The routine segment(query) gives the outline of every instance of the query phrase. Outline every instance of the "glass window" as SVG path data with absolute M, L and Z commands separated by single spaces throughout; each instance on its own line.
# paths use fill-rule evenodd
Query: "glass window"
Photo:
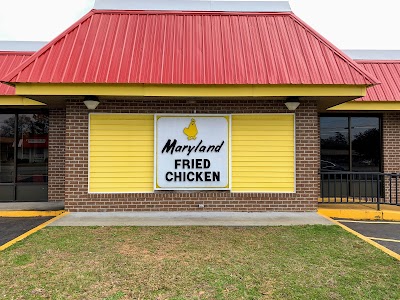
M 378 117 L 351 117 L 351 132 L 352 154 L 352 171 L 359 172 L 380 172 L 380 142 L 379 119 Z
M 38 113 L 28 114 L 0 114 L 0 201 L 47 201 L 48 151 L 48 114 L 38 111 Z
M 380 121 L 380 117 L 334 116 L 324 116 L 320 118 L 320 133 L 321 139 L 320 143 L 321 151 L 321 171 L 332 171 L 371 172 L 379 172 L 381 159 L 381 144 Z
M 18 140 L 17 163 L 17 182 L 47 182 L 48 141 L 48 116 L 43 114 L 22 114 L 18 116 Z
M 15 136 L 15 115 L 11 114 L 0 114 L 0 183 L 13 183 L 15 175 L 14 172 L 14 158 Z
M 381 159 L 381 143 L 380 118 L 371 116 L 323 116 L 320 118 L 321 152 L 321 171 L 323 172 L 321 178 L 321 193 L 322 197 L 346 198 L 347 197 L 376 197 L 380 194 L 378 181 L 376 175 L 363 173 L 355 174 L 343 174 L 342 171 L 359 172 L 379 172 Z
M 320 129 L 321 141 L 321 170 L 326 171 L 350 171 L 350 162 L 349 157 L 350 153 L 349 142 L 349 138 L 348 117 L 321 117 L 320 121 L 321 131 Z

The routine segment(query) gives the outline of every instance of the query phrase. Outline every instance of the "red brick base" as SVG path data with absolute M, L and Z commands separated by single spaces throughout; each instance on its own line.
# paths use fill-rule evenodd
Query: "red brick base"
M 97 211 L 193 211 L 199 210 L 206 211 L 315 211 L 317 207 L 317 201 L 319 193 L 319 179 L 318 175 L 319 161 L 319 137 L 317 106 L 315 101 L 304 101 L 296 111 L 296 193 L 275 194 L 267 193 L 256 193 L 206 192 L 165 192 L 130 194 L 88 194 L 88 111 L 81 101 L 72 100 L 67 102 L 66 111 L 65 186 L 65 206 L 67 210 L 76 212 Z M 288 113 L 283 101 L 253 100 L 197 100 L 195 104 L 188 104 L 186 100 L 169 100 L 147 99 L 145 100 L 116 100 L 102 101 L 95 112 L 120 113 L 194 113 L 230 114 L 239 113 Z M 49 194 L 55 196 L 56 184 L 51 184 L 48 189 L 52 190 Z M 199 208 L 199 204 L 203 204 L 205 208 Z

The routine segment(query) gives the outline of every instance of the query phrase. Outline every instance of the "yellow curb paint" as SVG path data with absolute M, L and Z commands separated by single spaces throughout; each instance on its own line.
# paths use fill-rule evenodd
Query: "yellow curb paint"
M 387 210 L 383 211 L 383 218 L 382 218 L 383 220 L 400 221 L 400 211 L 385 211 Z
M 64 210 L 59 210 L 61 211 L 0 211 L 0 217 L 46 217 L 57 216 L 65 212 Z
M 383 212 L 381 211 L 374 211 L 354 209 L 318 209 L 318 212 L 326 216 L 333 218 L 353 219 L 360 220 L 383 220 Z M 399 215 L 399 221 L 400 219 L 400 213 Z
M 359 220 L 371 220 L 394 221 L 400 221 L 400 211 L 396 211 L 382 210 L 381 211 L 362 209 L 332 209 L 318 208 L 318 212 L 332 218 L 348 219 Z
M 394 258 L 400 261 L 400 255 L 394 252 L 368 238 L 357 232 L 340 223 L 335 220 L 334 220 L 329 217 L 318 212 L 319 214 L 350 233 L 354 234 L 354 235 L 368 243 L 382 251 Z
M 391 242 L 400 243 L 400 240 L 388 239 L 383 238 L 367 237 L 368 238 L 372 240 L 384 241 Z
M 63 212 L 63 213 L 40 225 L 21 235 L 14 239 L 1 246 L 0 247 L 0 251 L 2 251 L 13 245 L 19 241 L 20 241 L 25 238 L 42 229 L 48 225 L 61 218 L 70 213 L 68 212 Z

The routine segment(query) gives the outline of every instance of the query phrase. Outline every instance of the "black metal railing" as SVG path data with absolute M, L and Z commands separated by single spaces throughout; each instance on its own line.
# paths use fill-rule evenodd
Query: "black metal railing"
M 400 205 L 399 196 L 400 174 L 396 173 L 364 172 L 334 172 L 320 171 L 321 185 L 321 197 L 320 202 L 324 203 L 363 204 L 376 204 L 379 211 L 381 204 Z

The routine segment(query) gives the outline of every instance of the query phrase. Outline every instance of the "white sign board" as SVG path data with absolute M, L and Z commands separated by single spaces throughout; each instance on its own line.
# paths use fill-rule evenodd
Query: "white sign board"
M 230 149 L 230 116 L 196 115 L 155 115 L 155 190 L 223 190 L 230 189 L 230 161 L 229 157 Z

